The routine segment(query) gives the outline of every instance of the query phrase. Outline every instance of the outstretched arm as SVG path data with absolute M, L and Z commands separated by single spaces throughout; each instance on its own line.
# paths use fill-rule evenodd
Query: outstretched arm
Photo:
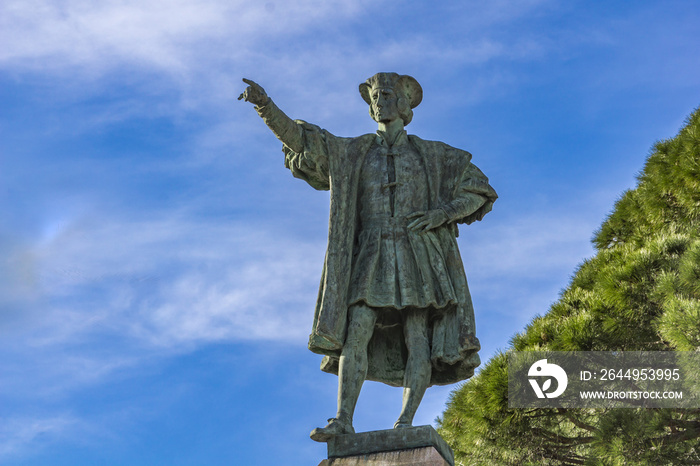
M 302 128 L 277 107 L 260 85 L 244 77 L 242 81 L 249 85 L 237 99 L 253 103 L 258 113 L 263 119 L 266 124 L 279 140 L 288 147 L 294 151 L 300 153 L 303 151 L 303 141 Z

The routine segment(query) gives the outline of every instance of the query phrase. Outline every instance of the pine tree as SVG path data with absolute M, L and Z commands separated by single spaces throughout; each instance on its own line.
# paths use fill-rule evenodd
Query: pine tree
M 533 319 L 523 332 L 512 338 L 511 351 L 700 351 L 700 111 L 699 107 L 688 119 L 676 138 L 656 143 L 638 180 L 637 187 L 624 193 L 593 238 L 597 254 L 579 266 L 570 284 L 545 315 Z M 700 410 L 662 409 L 508 409 L 507 354 L 501 353 L 490 360 L 479 374 L 452 393 L 447 409 L 438 421 L 440 433 L 454 449 L 457 463 L 463 465 L 650 465 L 700 464 Z

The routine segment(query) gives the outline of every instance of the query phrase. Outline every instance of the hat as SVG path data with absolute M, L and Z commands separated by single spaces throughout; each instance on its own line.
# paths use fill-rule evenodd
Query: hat
M 419 83 L 413 77 L 406 75 L 401 75 L 391 72 L 380 72 L 369 78 L 366 82 L 359 85 L 359 90 L 363 99 L 367 104 L 371 104 L 371 99 L 370 95 L 371 89 L 378 88 L 391 88 L 398 92 L 402 92 L 408 99 L 411 109 L 416 107 L 422 102 L 422 89 Z

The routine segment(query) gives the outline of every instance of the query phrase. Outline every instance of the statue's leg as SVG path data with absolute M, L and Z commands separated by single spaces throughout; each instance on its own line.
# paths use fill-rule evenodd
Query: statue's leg
M 354 433 L 352 426 L 354 411 L 362 386 L 367 374 L 368 364 L 368 345 L 373 333 L 377 317 L 375 310 L 364 305 L 354 305 L 349 308 L 347 336 L 339 359 L 338 384 L 338 410 L 336 418 L 330 419 L 327 427 L 314 429 L 311 433 L 311 438 L 316 441 L 326 442 L 336 435 Z
M 428 336 L 428 310 L 411 309 L 406 316 L 404 326 L 404 334 L 408 352 L 408 356 L 404 378 L 404 386 L 402 410 L 399 418 L 394 427 L 398 428 L 411 426 L 416 412 L 426 390 L 430 383 L 431 377 L 430 348 Z
M 347 336 L 344 344 L 339 362 L 338 409 L 337 418 L 352 425 L 353 415 L 362 386 L 367 374 L 368 364 L 368 345 L 373 333 L 377 317 L 376 311 L 365 305 L 353 305 L 349 310 L 349 318 Z

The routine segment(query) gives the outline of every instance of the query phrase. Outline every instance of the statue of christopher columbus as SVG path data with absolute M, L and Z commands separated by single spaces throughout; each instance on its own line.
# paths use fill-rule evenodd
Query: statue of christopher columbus
M 480 363 L 472 303 L 457 242 L 458 226 L 482 219 L 498 197 L 482 172 L 471 161 L 471 154 L 441 142 L 423 140 L 404 131 L 422 99 L 422 88 L 413 77 L 391 73 L 377 73 L 358 87 L 373 119 L 378 123 L 378 132 L 353 138 L 337 137 L 315 125 L 287 117 L 258 84 L 244 78 L 248 86 L 239 98 L 254 104 L 256 110 L 283 145 L 286 166 L 294 175 L 318 190 L 330 190 L 330 220 L 328 245 L 308 349 L 324 356 L 321 369 L 338 375 L 338 410 L 327 426 L 314 429 L 310 438 L 324 443 L 336 435 L 353 434 L 353 415 L 363 382 L 369 379 L 404 388 L 402 408 L 394 429 L 409 427 L 427 387 L 454 383 L 471 377 Z

